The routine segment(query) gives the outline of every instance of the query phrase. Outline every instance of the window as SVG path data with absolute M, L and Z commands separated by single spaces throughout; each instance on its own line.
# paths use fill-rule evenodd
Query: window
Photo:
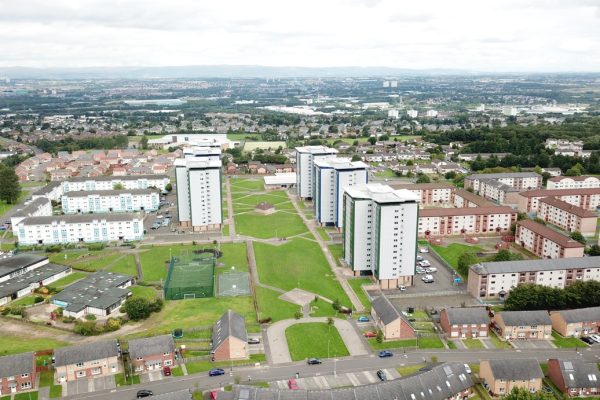
M 84 365 L 84 363 L 82 362 L 78 362 L 80 363 L 76 363 L 76 367 L 83 367 Z

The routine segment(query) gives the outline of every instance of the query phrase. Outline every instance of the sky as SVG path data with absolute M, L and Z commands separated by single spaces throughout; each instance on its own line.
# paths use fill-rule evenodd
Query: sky
M 375 66 L 416 69 L 456 69 L 472 71 L 523 72 L 600 72 L 600 0 L 295 0 L 0 0 L 0 67 L 20 66 L 41 67 L 236 65 L 292 66 L 310 67 Z

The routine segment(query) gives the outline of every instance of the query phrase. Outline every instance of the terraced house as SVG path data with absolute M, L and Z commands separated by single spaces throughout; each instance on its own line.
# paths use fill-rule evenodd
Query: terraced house
M 511 358 L 513 359 L 491 360 L 485 360 L 480 362 L 480 370 L 479 377 L 484 381 L 484 385 L 494 396 L 502 396 L 511 392 L 513 388 L 522 388 L 534 393 L 541 389 L 542 385 L 542 380 L 544 376 L 539 363 L 536 359 L 525 359 Z
M 487 310 L 482 307 L 466 307 L 462 308 L 454 307 L 443 309 L 440 315 L 440 324 L 446 334 L 451 338 L 469 338 L 488 337 L 490 319 Z
M 116 340 L 108 340 L 104 341 L 96 342 L 92 345 L 84 344 L 56 349 L 54 353 L 55 359 L 55 376 L 58 383 L 73 381 L 78 379 L 113 375 L 119 372 L 120 366 L 119 359 L 120 353 L 118 345 Z
M 175 363 L 175 346 L 173 338 L 170 334 L 146 338 L 129 340 L 129 356 L 130 362 L 136 372 L 145 372 L 160 369 L 166 366 L 173 366 Z
M 550 339 L 552 332 L 552 322 L 547 311 L 543 310 L 537 311 L 505 311 L 496 313 L 492 319 L 492 325 L 496 330 L 500 338 L 508 341 L 517 340 L 535 340 Z
M 548 375 L 553 383 L 564 393 L 570 397 L 578 397 L 597 396 L 600 392 L 600 372 L 596 363 L 589 363 L 576 359 L 565 360 L 559 359 L 550 359 L 548 362 Z
M 35 389 L 37 380 L 35 356 L 33 352 L 24 353 L 0 357 L 0 395 L 9 395 L 29 390 Z
M 586 308 L 568 310 L 552 311 L 550 315 L 552 321 L 553 329 L 563 336 L 568 337 L 577 337 L 586 336 L 592 334 L 598 334 L 600 331 L 600 307 L 590 307 Z

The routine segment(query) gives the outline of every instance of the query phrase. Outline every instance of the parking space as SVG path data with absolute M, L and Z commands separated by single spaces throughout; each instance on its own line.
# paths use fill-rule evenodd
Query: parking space
M 418 253 L 418 257 L 422 257 L 430 266 L 423 268 L 434 268 L 436 272 L 427 273 L 427 272 L 418 273 L 415 277 L 414 286 L 407 288 L 406 293 L 410 293 L 414 292 L 418 293 L 427 292 L 435 292 L 460 291 L 465 290 L 466 284 L 455 284 L 454 280 L 456 276 L 454 272 L 441 263 L 437 258 L 430 253 Z M 428 283 L 423 282 L 422 278 L 427 275 L 433 276 L 434 282 Z
M 549 340 L 518 340 L 510 342 L 514 347 L 518 349 L 551 349 L 557 347 Z
M 116 388 L 115 379 L 114 375 L 104 377 L 88 378 L 79 379 L 63 383 L 63 396 L 70 396 L 88 393 L 96 391 L 107 390 Z
M 162 380 L 164 377 L 162 370 L 156 370 L 154 371 L 150 371 L 141 375 L 140 378 L 140 382 L 142 383 L 146 383 L 158 381 Z
M 361 386 L 381 381 L 377 375 L 377 371 L 360 371 L 362 372 L 347 373 L 332 375 L 318 375 L 313 377 L 301 378 L 295 379 L 297 385 L 300 389 L 315 390 L 323 390 L 344 387 Z M 391 368 L 389 369 L 383 369 L 387 380 L 393 380 L 399 378 L 400 376 L 396 369 Z M 282 389 L 288 389 L 288 380 L 280 380 L 270 383 L 271 387 L 276 387 Z

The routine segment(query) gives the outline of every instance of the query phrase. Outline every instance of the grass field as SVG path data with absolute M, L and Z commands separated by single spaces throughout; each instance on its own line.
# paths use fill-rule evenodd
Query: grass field
M 165 280 L 167 274 L 168 264 L 171 255 L 175 256 L 193 251 L 195 249 L 200 248 L 200 246 L 185 245 L 175 245 L 171 246 L 159 246 L 148 248 L 147 250 L 140 252 L 140 260 L 142 267 L 145 282 L 157 282 L 161 280 Z
M 501 341 L 495 333 L 491 330 L 490 329 L 489 338 L 492 343 L 493 343 L 496 348 L 501 349 L 511 349 L 512 347 L 509 343 L 505 341 Z
M 264 318 L 271 317 L 274 322 L 285 319 L 293 318 L 296 311 L 300 310 L 300 306 L 285 301 L 278 298 L 281 294 L 272 290 L 257 286 L 254 289 L 256 293 L 258 305 L 260 312 L 260 318 Z
M 107 270 L 112 272 L 117 273 L 134 276 L 137 276 L 137 271 L 134 256 L 129 254 L 130 255 L 124 255 L 113 264 L 108 266 Z
M 447 246 L 431 246 L 436 252 L 439 255 L 454 269 L 456 270 L 458 266 L 458 259 L 462 253 L 467 253 L 469 252 L 474 253 L 479 252 L 484 250 L 481 247 L 454 243 Z
M 0 216 L 4 215 L 7 211 L 14 207 L 22 201 L 27 197 L 29 192 L 24 190 L 22 190 L 15 204 L 7 204 L 4 200 L 0 200 Z
M 147 299 L 152 300 L 158 296 L 158 292 L 157 291 L 154 287 L 144 286 L 139 286 L 135 285 L 137 286 L 131 286 L 130 289 L 132 293 L 133 296 L 146 298 Z
M 469 338 L 467 339 L 463 339 L 462 341 L 465 346 L 469 349 L 484 349 L 485 347 L 482 342 L 478 339 Z
M 25 352 L 30 351 L 44 350 L 54 348 L 63 347 L 67 345 L 67 343 L 61 341 L 48 338 L 42 338 L 28 337 L 25 335 L 21 335 L 17 336 L 4 333 L 0 336 L 0 356 Z
M 349 353 L 343 342 L 339 333 L 336 328 L 325 323 L 302 323 L 291 326 L 286 329 L 286 336 L 292 360 L 297 361 L 313 357 L 318 358 L 325 358 L 347 356 Z
M 395 178 L 396 176 L 395 172 L 388 168 L 385 168 L 384 170 L 377 172 L 374 175 L 379 178 Z
M 34 391 L 30 392 L 24 392 L 18 393 L 14 395 L 13 400 L 38 400 L 38 393 L 37 391 Z
M 420 349 L 429 349 L 433 348 L 438 349 L 443 349 L 444 345 L 440 338 L 436 336 L 430 337 L 425 337 L 421 336 L 418 340 L 418 345 Z
M 236 141 L 245 140 L 249 140 L 246 138 L 251 138 L 251 140 L 260 140 L 261 137 L 260 134 L 250 133 L 228 133 L 227 135 L 227 139 Z
M 261 243 L 255 243 L 254 246 L 259 276 L 259 280 L 263 283 L 286 290 L 290 290 L 298 287 L 333 300 L 339 299 L 342 305 L 350 307 L 351 303 L 330 268 L 319 246 L 316 242 L 300 239 L 293 239 L 284 244 L 277 246 Z
M 48 285 L 49 288 L 62 289 L 67 286 L 87 276 L 88 275 L 82 272 L 75 271 L 73 272 L 67 276 L 56 281 Z
M 281 210 L 269 215 L 263 215 L 252 211 L 242 214 L 236 214 L 234 218 L 236 226 L 236 232 L 243 235 L 264 239 L 273 238 L 284 238 L 308 232 L 299 215 L 292 211 Z
M 123 255 L 119 253 L 115 253 L 111 254 L 103 252 L 101 254 L 91 253 L 92 255 L 89 259 L 85 259 L 68 264 L 71 265 L 75 269 L 76 269 L 88 272 L 94 272 L 106 268 L 109 264 L 116 263 Z
M 371 338 L 367 340 L 371 346 L 375 350 L 381 350 L 388 349 L 401 348 L 416 347 L 416 339 L 399 340 L 383 342 L 382 343 L 378 343 L 375 338 Z
M 327 241 L 331 240 L 330 239 L 330 237 L 328 234 L 326 229 L 322 227 L 317 227 L 316 229 L 318 233 L 322 240 Z
M 417 372 L 422 368 L 425 367 L 425 364 L 418 364 L 414 365 L 409 365 L 396 368 L 399 374 L 403 377 L 415 374 Z
M 365 308 L 368 310 L 370 309 L 370 305 L 371 303 L 366 293 L 362 290 L 361 286 L 365 284 L 370 284 L 373 282 L 367 278 L 358 278 L 356 279 L 348 279 L 348 282 Z
M 563 337 L 556 333 L 557 332 L 552 332 L 553 342 L 557 347 L 562 348 L 586 348 L 587 344 L 579 339 L 577 338 L 571 338 Z
M 231 267 L 235 267 L 235 271 L 248 271 L 248 266 L 246 248 L 246 243 L 224 243 L 220 245 L 223 256 L 217 260 L 217 272 L 227 270 L 231 270 Z
M 330 244 L 332 245 L 328 245 L 328 247 L 332 256 L 338 265 L 341 265 L 340 259 L 344 258 L 343 257 L 343 245 L 341 244 Z
M 232 193 L 243 192 L 255 192 L 260 191 L 264 189 L 264 181 L 259 178 L 242 178 L 230 177 L 230 185 Z
M 212 362 L 208 360 L 204 361 L 198 361 L 186 363 L 186 368 L 189 374 L 194 374 L 208 371 L 214 368 L 224 368 L 237 365 L 253 364 L 258 362 L 263 363 L 266 359 L 264 354 L 254 354 L 250 356 L 250 360 L 240 360 L 231 362 L 227 361 L 219 362 Z

